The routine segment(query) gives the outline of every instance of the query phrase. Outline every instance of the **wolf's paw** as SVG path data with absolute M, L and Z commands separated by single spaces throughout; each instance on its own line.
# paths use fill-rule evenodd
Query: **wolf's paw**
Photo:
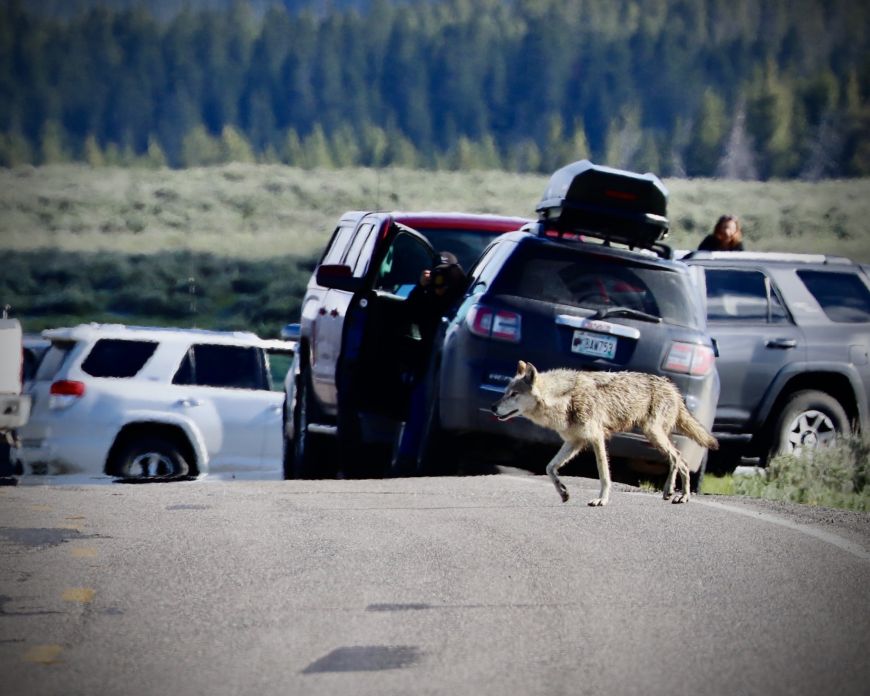
M 669 491 L 665 491 L 663 494 L 663 500 L 667 501 L 672 499 L 673 495 L 673 493 Z
M 671 502 L 674 504 L 679 504 L 688 503 L 690 499 L 690 494 L 686 493 L 687 494 L 679 494 L 675 496 Z
M 588 501 L 587 505 L 593 507 L 600 507 L 604 506 L 608 504 L 608 498 L 596 498 Z
M 563 503 L 567 502 L 569 499 L 569 494 L 567 488 L 563 485 L 557 488 Z

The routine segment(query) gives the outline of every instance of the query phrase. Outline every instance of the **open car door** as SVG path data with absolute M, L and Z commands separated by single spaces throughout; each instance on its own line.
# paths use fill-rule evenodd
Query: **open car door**
M 391 438 L 398 423 L 406 418 L 413 381 L 424 365 L 428 351 L 409 306 L 408 297 L 419 282 L 422 272 L 437 264 L 438 255 L 424 235 L 392 221 L 366 274 L 364 287 L 355 295 L 348 308 L 343 337 L 337 384 L 339 395 L 339 437 L 345 441 L 382 442 Z

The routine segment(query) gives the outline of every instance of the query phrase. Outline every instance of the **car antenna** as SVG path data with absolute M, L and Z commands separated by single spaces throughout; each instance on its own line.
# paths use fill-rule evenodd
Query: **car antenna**
M 381 173 L 381 169 L 379 166 L 376 171 L 376 193 L 375 210 L 380 212 L 380 195 Z

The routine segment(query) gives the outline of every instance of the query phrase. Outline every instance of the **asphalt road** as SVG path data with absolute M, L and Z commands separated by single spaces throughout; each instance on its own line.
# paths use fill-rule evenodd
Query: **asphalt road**
M 617 485 L 609 507 L 594 509 L 584 505 L 598 490 L 595 480 L 566 477 L 573 499 L 564 505 L 546 478 L 504 474 L 495 476 L 377 481 L 205 481 L 144 485 L 42 485 L 0 489 L 0 691 L 3 695 L 278 694 L 670 694 L 865 694 L 870 680 L 870 516 L 702 496 L 681 507 L 665 503 L 657 495 Z

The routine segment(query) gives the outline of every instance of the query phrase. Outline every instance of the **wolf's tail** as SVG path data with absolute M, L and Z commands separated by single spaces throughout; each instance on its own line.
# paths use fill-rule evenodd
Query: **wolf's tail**
M 679 411 L 676 423 L 676 428 L 688 436 L 697 443 L 712 450 L 718 449 L 718 442 L 688 410 L 682 400 L 680 400 L 679 407 Z

